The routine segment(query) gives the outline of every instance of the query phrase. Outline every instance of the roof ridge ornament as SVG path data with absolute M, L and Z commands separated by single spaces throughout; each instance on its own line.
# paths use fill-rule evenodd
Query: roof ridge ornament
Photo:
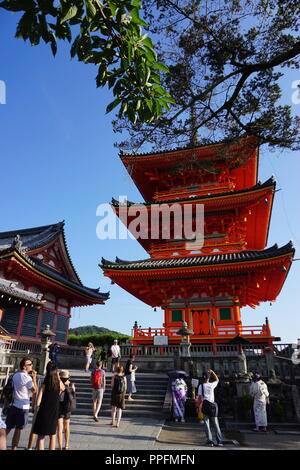
M 18 251 L 23 252 L 24 252 L 26 247 L 23 246 L 23 243 L 20 234 L 17 234 L 14 239 L 12 244 L 12 248 Z

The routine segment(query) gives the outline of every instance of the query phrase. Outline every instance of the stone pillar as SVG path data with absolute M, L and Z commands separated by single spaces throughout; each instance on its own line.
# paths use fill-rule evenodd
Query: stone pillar
M 268 377 L 272 376 L 271 375 L 271 370 L 275 369 L 274 362 L 274 355 L 271 347 L 270 346 L 266 346 L 265 349 L 265 356 L 267 371 Z
M 55 335 L 50 329 L 50 325 L 46 325 L 45 329 L 43 330 L 38 334 L 41 338 L 41 358 L 39 366 L 39 374 L 44 375 L 45 375 L 46 371 L 46 367 L 49 361 L 49 347 L 52 341 L 51 340 L 54 335 L 55 337 Z

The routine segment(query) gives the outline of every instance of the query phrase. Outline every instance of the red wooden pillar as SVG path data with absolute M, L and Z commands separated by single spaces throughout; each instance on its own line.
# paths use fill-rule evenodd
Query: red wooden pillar
M 38 336 L 39 331 L 40 333 L 42 318 L 43 310 L 40 308 L 39 312 L 37 325 L 36 332 L 36 338 L 39 338 L 40 340 L 40 336 Z
M 17 337 L 19 338 L 21 335 L 22 323 L 23 323 L 25 308 L 26 307 L 22 307 L 20 313 L 19 324 L 18 322 Z

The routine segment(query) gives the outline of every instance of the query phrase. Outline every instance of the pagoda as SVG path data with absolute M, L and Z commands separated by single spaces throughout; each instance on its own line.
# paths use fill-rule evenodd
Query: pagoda
M 74 267 L 69 254 L 64 231 L 64 221 L 55 224 L 0 233 L 0 334 L 4 334 L 16 339 L 35 342 L 40 342 L 39 332 L 48 324 L 55 335 L 54 339 L 57 343 L 66 344 L 72 307 L 104 304 L 109 297 L 109 293 L 102 293 L 97 289 L 89 288 L 83 285 Z
M 262 302 L 274 302 L 281 290 L 290 268 L 294 255 L 294 249 L 291 242 L 282 247 L 274 246 L 266 248 L 276 183 L 272 177 L 264 183 L 258 181 L 259 149 L 255 139 L 248 137 L 234 144 L 221 143 L 141 154 L 120 153 L 121 160 L 146 202 L 139 204 L 112 200 L 112 208 L 129 230 L 135 226 L 131 208 L 139 209 L 147 214 L 136 238 L 151 257 L 144 260 L 128 261 L 117 258 L 114 262 L 103 259 L 101 265 L 105 276 L 151 307 L 161 307 L 164 311 L 164 324 L 157 328 L 140 328 L 135 324 L 133 345 L 152 344 L 155 336 L 168 337 L 168 344 L 175 344 L 181 341 L 178 331 L 184 320 L 193 334 L 190 338 L 191 343 L 198 344 L 227 343 L 240 336 L 253 343 L 271 344 L 275 339 L 271 332 L 268 320 L 261 326 L 243 326 L 240 309 L 244 306 L 256 307 Z M 195 227 L 197 207 L 204 205 L 204 234 L 202 244 L 177 235 L 177 229 L 182 227 L 182 219 L 171 213 L 169 219 L 160 216 L 159 208 L 166 207 L 189 208 L 191 226 Z M 153 222 L 159 227 L 159 234 L 153 237 Z

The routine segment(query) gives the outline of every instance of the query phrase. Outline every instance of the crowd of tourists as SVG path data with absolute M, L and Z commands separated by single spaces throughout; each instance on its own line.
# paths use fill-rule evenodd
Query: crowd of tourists
M 71 381 L 69 370 L 59 370 L 53 357 L 47 364 L 45 377 L 37 383 L 37 373 L 33 369 L 33 364 L 30 357 L 23 358 L 20 363 L 20 370 L 11 377 L 4 388 L 7 406 L 3 408 L 2 414 L 6 416 L 5 423 L 0 414 L 0 450 L 5 450 L 7 446 L 7 437 L 14 428 L 11 446 L 12 450 L 17 450 L 22 430 L 27 426 L 30 407 L 30 395 L 32 395 L 31 404 L 33 415 L 27 450 L 37 449 L 42 451 L 45 447 L 45 437 L 49 435 L 49 450 L 55 450 L 57 443 L 60 450 L 68 450 L 70 439 L 70 420 L 72 411 L 76 408 L 76 387 Z M 112 378 L 111 383 L 111 425 L 119 429 L 122 413 L 125 407 L 126 393 L 128 401 L 134 401 L 132 395 L 136 392 L 135 375 L 137 368 L 134 364 L 135 357 L 132 353 L 124 368 L 120 363 L 120 350 L 116 339 L 110 349 Z M 223 446 L 223 439 L 218 420 L 218 406 L 215 400 L 214 391 L 220 381 L 214 370 L 204 372 L 196 390 L 196 404 L 198 412 L 198 418 L 204 423 L 207 441 L 206 446 Z M 250 394 L 253 398 L 253 408 L 255 420 L 255 431 L 267 432 L 267 417 L 266 408 L 269 398 L 268 387 L 257 372 L 254 376 L 250 389 Z M 92 419 L 98 423 L 104 394 L 107 385 L 104 361 L 99 359 L 91 373 L 90 379 L 92 390 Z M 171 381 L 172 405 L 172 416 L 175 422 L 185 422 L 185 404 L 187 399 L 188 387 L 183 377 L 179 374 Z M 86 349 L 86 364 L 85 371 L 89 372 L 94 347 L 90 342 Z M 213 440 L 211 424 L 215 432 L 215 441 Z
M 47 364 L 45 377 L 37 383 L 37 374 L 33 367 L 33 363 L 30 357 L 23 358 L 20 363 L 20 370 L 12 375 L 4 388 L 4 397 L 6 401 L 2 414 L 6 416 L 5 423 L 0 414 L 0 450 L 5 450 L 7 446 L 7 436 L 14 430 L 11 446 L 12 450 L 17 450 L 22 430 L 27 426 L 30 406 L 33 414 L 27 450 L 45 450 L 45 437 L 49 436 L 49 450 L 55 450 L 57 446 L 61 450 L 68 450 L 70 439 L 70 420 L 72 411 L 76 408 L 76 389 L 70 378 L 69 370 L 58 370 L 57 363 L 57 349 L 54 353 L 55 361 L 53 361 L 53 352 L 51 352 L 51 359 Z M 125 407 L 125 397 L 128 393 L 128 400 L 133 401 L 132 394 L 136 393 L 135 380 L 135 373 L 137 368 L 133 363 L 135 356 L 131 355 L 126 364 L 125 369 L 120 364 L 120 349 L 116 339 L 111 347 L 112 363 L 112 371 L 116 371 L 111 380 L 111 425 L 119 428 L 123 411 Z M 92 402 L 92 417 L 94 421 L 98 422 L 106 385 L 106 371 L 103 362 L 100 358 L 96 363 L 96 367 L 91 372 Z M 85 371 L 89 371 L 92 356 L 95 348 L 90 342 L 86 349 L 86 362 Z M 30 394 L 32 396 L 30 404 Z
M 218 405 L 215 400 L 214 391 L 219 382 L 219 378 L 213 370 L 210 369 L 202 374 L 202 378 L 198 381 L 199 385 L 196 389 L 196 395 L 195 399 L 198 419 L 204 422 L 206 438 L 206 446 L 213 447 L 219 447 L 223 446 L 223 438 L 220 427 L 218 417 Z M 250 388 L 250 394 L 253 399 L 253 407 L 255 422 L 255 427 L 252 431 L 259 432 L 267 432 L 267 417 L 266 406 L 269 402 L 269 394 L 268 389 L 260 374 L 256 373 L 252 375 L 253 379 Z M 173 378 L 171 385 L 172 399 L 172 417 L 175 422 L 185 422 L 185 405 L 187 398 L 188 387 L 182 375 L 179 370 L 177 377 Z M 212 424 L 215 432 L 215 440 L 213 440 L 211 426 Z

